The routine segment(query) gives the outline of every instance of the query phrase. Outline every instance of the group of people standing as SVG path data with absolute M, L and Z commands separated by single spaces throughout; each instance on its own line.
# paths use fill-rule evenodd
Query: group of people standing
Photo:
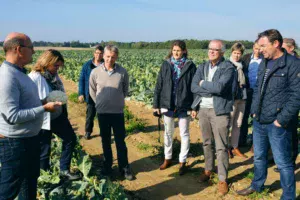
M 274 29 L 270 29 L 260 33 L 253 46 L 253 53 L 243 56 L 245 48 L 241 43 L 235 43 L 231 48 L 231 55 L 229 60 L 224 59 L 225 45 L 221 40 L 210 40 L 208 51 L 208 60 L 196 68 L 194 63 L 188 59 L 188 53 L 184 41 L 175 41 L 167 58 L 163 63 L 159 72 L 155 89 L 153 107 L 156 115 L 163 115 L 165 129 L 164 140 L 164 150 L 165 158 L 163 163 L 160 167 L 161 171 L 171 166 L 172 152 L 172 145 L 174 130 L 174 120 L 178 117 L 181 140 L 181 148 L 179 156 L 179 175 L 183 175 L 187 170 L 186 161 L 190 144 L 189 123 L 191 118 L 198 116 L 200 129 L 202 136 L 205 164 L 205 169 L 199 178 L 199 182 L 205 182 L 209 180 L 214 170 L 215 154 L 213 148 L 214 143 L 217 158 L 218 190 L 221 195 L 228 193 L 228 185 L 227 180 L 228 174 L 229 158 L 234 155 L 246 158 L 248 157 L 239 150 L 239 145 L 244 145 L 247 139 L 248 131 L 248 119 L 251 114 L 253 121 L 254 176 L 251 187 L 236 192 L 240 195 L 248 195 L 256 191 L 262 192 L 267 175 L 268 150 L 271 146 L 275 163 L 280 174 L 283 193 L 281 199 L 295 199 L 296 194 L 294 168 L 295 170 L 295 161 L 298 154 L 297 125 L 300 102 L 300 61 L 296 56 L 294 39 L 283 39 L 279 31 Z M 229 143 L 229 135 L 231 131 L 231 140 Z
M 82 178 L 82 174 L 78 172 L 71 172 L 70 168 L 72 156 L 77 140 L 76 135 L 70 123 L 66 104 L 59 100 L 55 102 L 47 102 L 52 91 L 66 92 L 57 71 L 64 66 L 64 58 L 59 51 L 52 49 L 47 50 L 40 56 L 28 75 L 24 66 L 32 62 L 32 56 L 35 52 L 30 38 L 26 34 L 13 32 L 6 37 L 4 44 L 5 59 L 0 68 L 0 76 L 3 77 L 0 81 L 0 160 L 1 164 L 0 177 L 0 199 L 13 199 L 17 198 L 29 200 L 36 199 L 37 189 L 37 180 L 40 174 L 40 169 L 51 170 L 50 160 L 52 132 L 62 139 L 62 149 L 60 161 L 60 179 L 64 181 L 74 181 Z M 129 180 L 133 179 L 127 156 L 127 148 L 125 143 L 124 100 L 128 93 L 129 78 L 126 70 L 116 63 L 119 51 L 116 46 L 109 45 L 104 48 L 97 46 L 93 59 L 86 64 L 82 73 L 89 79 L 80 78 L 82 84 L 79 88 L 79 102 L 85 101 L 88 103 L 87 110 L 86 139 L 90 139 L 93 127 L 94 118 L 97 112 L 101 133 L 104 156 L 104 167 L 102 171 L 103 175 L 110 175 L 112 171 L 111 128 L 113 130 L 117 147 L 120 172 Z
M 154 93 L 153 109 L 156 116 L 163 116 L 165 130 L 164 137 L 164 161 L 159 168 L 163 170 L 171 166 L 173 137 L 175 126 L 175 119 L 178 118 L 181 143 L 179 158 L 179 175 L 186 174 L 188 167 L 186 163 L 190 146 L 190 138 L 189 125 L 192 118 L 198 117 L 203 144 L 205 163 L 205 170 L 199 177 L 199 183 L 208 181 L 214 171 L 215 153 L 217 158 L 218 192 L 224 196 L 228 191 L 228 177 L 229 157 L 236 156 L 247 158 L 238 147 L 246 143 L 248 132 L 248 118 L 252 116 L 253 120 L 254 178 L 250 187 L 236 192 L 241 195 L 246 195 L 263 190 L 267 174 L 267 153 L 270 146 L 272 150 L 274 159 L 280 173 L 281 185 L 283 190 L 282 199 L 295 199 L 296 194 L 294 168 L 297 155 L 297 120 L 300 104 L 300 62 L 294 50 L 296 45 L 292 39 L 283 39 L 279 31 L 271 29 L 260 33 L 253 46 L 253 53 L 242 56 L 246 48 L 240 43 L 236 43 L 232 46 L 229 60 L 224 59 L 225 45 L 221 40 L 210 40 L 208 51 L 208 60 L 197 67 L 189 58 L 185 42 L 180 40 L 174 41 L 167 57 L 160 68 Z M 76 136 L 68 119 L 67 107 L 61 102 L 47 102 L 48 95 L 53 91 L 65 92 L 63 84 L 57 72 L 64 64 L 64 59 L 60 52 L 52 49 L 47 50 L 40 56 L 29 75 L 27 75 L 24 66 L 32 61 L 34 50 L 30 37 L 21 33 L 10 33 L 4 41 L 4 48 L 6 59 L 0 68 L 0 147 L 0 160 L 1 164 L 0 179 L 0 199 L 14 199 L 18 194 L 20 199 L 36 199 L 37 181 L 40 169 L 50 170 L 51 137 L 54 132 L 63 142 L 60 163 L 60 178 L 70 180 L 81 179 L 81 174 L 69 171 L 73 151 L 76 144 Z M 112 174 L 112 162 L 111 135 L 113 131 L 116 144 L 119 170 L 127 180 L 134 180 L 128 160 L 128 154 L 125 141 L 124 100 L 129 90 L 129 77 L 126 69 L 116 63 L 119 53 L 118 47 L 111 45 L 104 47 L 96 46 L 93 58 L 84 64 L 79 78 L 79 102 L 87 102 L 85 138 L 90 140 L 93 129 L 95 115 L 98 117 L 104 157 L 103 176 Z M 229 133 L 232 139 L 229 143 Z
M 46 98 L 50 91 L 57 90 L 64 91 L 63 85 L 57 74 L 58 68 L 63 65 L 64 60 L 60 53 L 54 50 L 48 50 L 42 54 L 31 73 L 27 75 L 27 71 L 24 66 L 32 62 L 32 56 L 35 52 L 31 40 L 27 35 L 13 32 L 9 34 L 6 38 L 3 46 L 5 54 L 5 59 L 0 68 L 0 106 L 1 117 L 0 118 L 0 160 L 1 164 L 0 179 L 0 199 L 14 199 L 18 194 L 20 199 L 36 199 L 37 189 L 37 182 L 40 172 L 40 168 L 46 170 L 50 170 L 50 150 L 51 136 L 52 131 L 63 139 L 62 154 L 60 161 L 60 178 L 64 179 L 73 180 L 81 178 L 80 174 L 75 174 L 70 172 L 70 166 L 72 153 L 76 142 L 76 136 L 67 117 L 67 111 L 65 106 L 60 102 L 47 102 Z

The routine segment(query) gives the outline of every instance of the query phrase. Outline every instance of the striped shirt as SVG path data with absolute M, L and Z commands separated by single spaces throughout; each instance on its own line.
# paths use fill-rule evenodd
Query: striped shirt
M 269 60 L 267 63 L 267 67 L 265 71 L 264 77 L 261 89 L 261 94 L 263 93 L 267 79 L 267 78 L 269 74 L 269 73 L 274 66 L 277 61 L 277 59 L 273 60 Z

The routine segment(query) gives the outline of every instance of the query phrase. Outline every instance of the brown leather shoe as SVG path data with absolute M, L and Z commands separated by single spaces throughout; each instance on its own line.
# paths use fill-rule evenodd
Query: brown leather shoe
M 200 175 L 198 182 L 202 183 L 203 182 L 207 182 L 209 179 L 210 181 L 210 179 L 212 172 L 207 170 L 205 170 L 203 174 Z
M 234 148 L 232 151 L 232 153 L 236 156 L 243 157 L 244 158 L 248 158 L 248 156 L 244 155 L 246 154 L 241 153 L 239 149 L 238 148 Z
M 171 159 L 165 159 L 163 163 L 160 167 L 160 170 L 163 170 L 167 168 L 171 165 Z
M 184 163 L 179 163 L 180 165 L 179 170 L 179 174 L 180 176 L 185 174 L 187 170 L 186 162 L 182 162 Z
M 255 191 L 255 190 L 250 187 L 252 186 L 248 187 L 244 189 L 237 191 L 235 192 L 240 195 L 245 196 L 249 195 L 257 191 Z
M 218 186 L 218 192 L 222 195 L 224 195 L 228 193 L 228 186 L 227 182 L 223 181 L 219 181 Z

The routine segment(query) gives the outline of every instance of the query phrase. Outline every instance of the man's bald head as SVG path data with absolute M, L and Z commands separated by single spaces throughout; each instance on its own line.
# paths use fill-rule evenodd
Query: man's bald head
M 22 33 L 15 32 L 11 32 L 13 33 L 8 34 L 4 41 L 3 48 L 5 53 L 6 53 L 14 49 L 18 46 L 24 46 L 25 44 L 29 39 L 30 42 L 30 38 L 26 35 Z
M 9 34 L 6 38 L 4 42 L 3 48 L 5 52 L 5 55 L 6 61 L 16 65 L 20 67 L 22 67 L 32 62 L 32 56 L 35 52 L 31 41 L 29 37 L 26 34 L 14 32 Z

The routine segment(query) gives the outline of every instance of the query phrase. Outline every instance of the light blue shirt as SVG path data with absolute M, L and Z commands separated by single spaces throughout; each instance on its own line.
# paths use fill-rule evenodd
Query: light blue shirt
M 254 88 L 256 83 L 257 78 L 258 68 L 262 60 L 262 58 L 260 57 L 257 59 L 254 58 L 253 54 L 252 54 L 248 69 L 248 76 L 249 80 L 250 88 Z

